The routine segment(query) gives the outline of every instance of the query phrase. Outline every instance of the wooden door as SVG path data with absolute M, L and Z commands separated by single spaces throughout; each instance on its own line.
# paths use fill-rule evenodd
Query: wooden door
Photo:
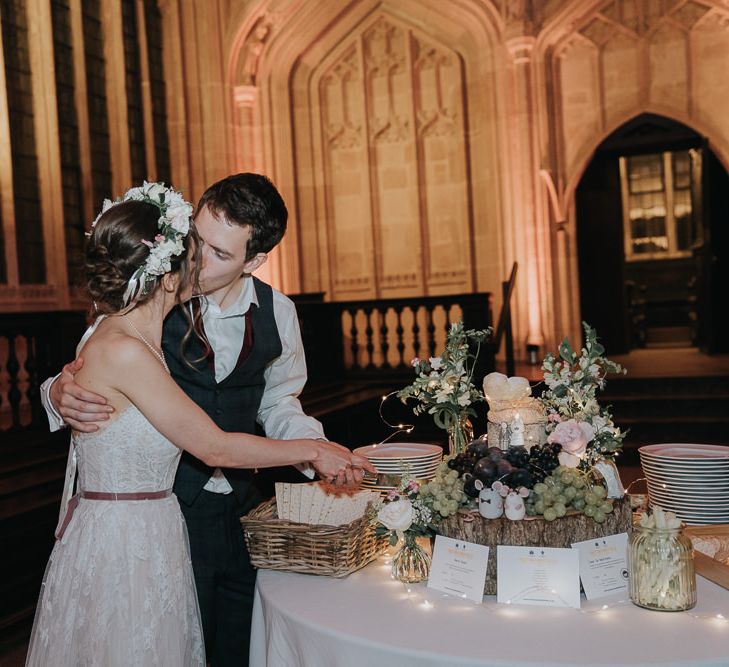
M 717 157 L 706 145 L 694 157 L 694 169 L 700 171 L 695 182 L 701 184 L 701 191 L 695 193 L 694 198 L 701 207 L 700 221 L 703 227 L 703 240 L 693 249 L 697 267 L 697 287 L 698 343 L 701 350 L 707 353 L 729 353 L 729 176 Z
M 618 158 L 597 153 L 585 172 L 576 191 L 577 237 L 580 286 L 580 296 L 582 319 L 595 328 L 607 350 L 613 355 L 627 352 L 630 348 L 624 273 L 624 249 L 619 166 Z

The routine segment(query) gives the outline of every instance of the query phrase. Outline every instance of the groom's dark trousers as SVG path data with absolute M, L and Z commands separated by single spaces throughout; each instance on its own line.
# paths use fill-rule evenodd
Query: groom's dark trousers
M 187 453 L 183 453 L 174 486 L 189 532 L 191 555 L 202 619 L 207 658 L 213 667 L 223 667 L 248 665 L 251 617 L 256 573 L 251 567 L 240 524 L 239 518 L 262 500 L 255 484 L 253 470 L 223 470 L 233 492 L 226 495 L 203 490 L 214 470 Z M 237 365 L 221 383 L 215 380 L 214 360 L 210 354 L 203 358 L 204 350 L 197 337 L 191 337 L 184 350 L 184 356 L 193 367 L 184 362 L 180 349 L 180 343 L 189 325 L 181 307 L 172 312 L 165 322 L 163 348 L 173 377 L 183 390 L 226 432 L 255 433 L 257 414 L 265 387 L 264 371 L 267 365 L 281 354 L 282 348 L 273 313 L 273 295 L 270 287 L 254 278 L 259 305 L 253 305 L 246 317 L 246 333 Z

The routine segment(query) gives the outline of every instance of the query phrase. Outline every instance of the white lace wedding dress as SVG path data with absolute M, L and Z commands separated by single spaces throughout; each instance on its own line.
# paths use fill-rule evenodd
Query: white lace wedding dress
M 26 665 L 49 667 L 109 667 L 154 666 L 172 667 L 205 666 L 204 647 L 186 527 L 175 495 L 161 499 L 127 500 L 81 499 L 61 539 L 54 545 L 42 586 Z M 108 493 L 149 493 L 171 489 L 181 452 L 153 428 L 138 409 L 131 405 L 106 427 L 95 433 L 74 435 L 78 465 L 78 488 L 82 491 Z

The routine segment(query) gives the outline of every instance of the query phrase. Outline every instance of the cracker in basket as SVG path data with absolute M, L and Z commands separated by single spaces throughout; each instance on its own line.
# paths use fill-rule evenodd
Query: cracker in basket
M 311 519 L 312 501 L 314 489 L 311 484 L 299 484 L 298 486 L 300 490 L 300 504 L 299 523 L 311 523 Z
M 290 486 L 291 511 L 289 519 L 294 522 L 300 523 L 301 505 L 301 484 L 294 484 Z
M 290 504 L 290 489 L 291 485 L 288 483 L 277 482 L 275 485 L 277 512 L 278 519 L 285 520 L 290 520 L 291 513 Z
M 322 489 L 323 495 L 322 505 L 320 511 L 319 515 L 318 524 L 326 524 L 330 512 L 333 504 L 336 498 L 335 496 L 328 494 Z
M 317 484 L 313 484 L 312 488 L 311 511 L 310 509 L 309 524 L 316 525 L 321 523 L 321 518 L 323 514 L 324 505 L 327 500 L 327 495 L 323 489 Z
M 363 516 L 366 510 L 367 505 L 373 498 L 375 494 L 369 491 L 361 491 L 351 496 L 335 497 L 329 510 L 322 520 L 323 524 L 335 526 L 345 525 Z
M 335 526 L 346 525 L 356 518 L 356 496 L 340 496 L 334 498 L 329 512 L 324 522 L 325 524 Z

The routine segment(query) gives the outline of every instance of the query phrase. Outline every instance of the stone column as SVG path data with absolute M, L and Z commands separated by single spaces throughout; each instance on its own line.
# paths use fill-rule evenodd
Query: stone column
M 28 39 L 31 70 L 36 147 L 46 270 L 46 284 L 54 289 L 58 307 L 65 308 L 69 303 L 62 193 L 61 164 L 58 123 L 51 11 L 50 3 L 39 0 L 30 0 L 27 5 L 28 17 Z
M 259 89 L 254 85 L 239 85 L 234 88 L 234 113 L 235 153 L 233 159 L 236 171 L 240 172 L 249 171 L 258 172 L 263 171 L 260 136 L 260 120 L 258 113 Z
M 259 89 L 256 85 L 242 84 L 235 87 L 233 92 L 234 114 L 234 129 L 235 143 L 233 159 L 234 168 L 236 172 L 252 172 L 265 173 L 262 156 L 261 139 L 261 125 L 258 107 L 259 101 Z M 268 261 L 256 271 L 256 277 L 276 287 L 281 289 L 281 282 L 280 252 L 278 248 L 270 252 Z
M 188 129 L 185 93 L 185 78 L 183 58 L 183 44 L 179 5 L 178 0 L 158 0 L 164 28 L 162 32 L 163 46 L 163 66 L 166 82 L 165 89 L 170 156 L 171 180 L 174 187 L 191 197 L 190 151 L 187 136 Z
M 510 58 L 506 68 L 506 88 L 507 92 L 505 125 L 511 151 L 505 158 L 508 162 L 512 218 L 511 223 L 511 247 L 506 250 L 519 264 L 515 301 L 516 338 L 515 343 L 517 356 L 523 356 L 527 345 L 536 345 L 542 348 L 545 344 L 545 329 L 551 318 L 551 305 L 548 301 L 550 275 L 549 268 L 549 230 L 539 173 L 540 164 L 539 129 L 535 85 L 535 64 L 533 59 L 534 37 L 523 35 L 508 39 L 505 44 Z

